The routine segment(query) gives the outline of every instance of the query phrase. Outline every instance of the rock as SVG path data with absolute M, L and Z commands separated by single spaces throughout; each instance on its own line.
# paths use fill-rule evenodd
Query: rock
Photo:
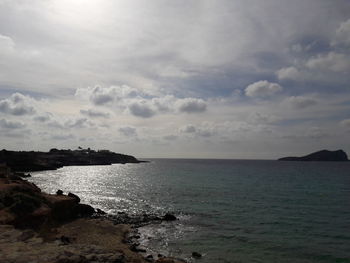
M 278 159 L 280 161 L 338 161 L 340 162 L 349 161 L 346 153 L 342 150 L 333 151 L 325 150 L 320 150 L 322 151 L 315 152 L 305 156 L 299 157 L 286 157 Z
M 58 191 L 57 189 L 56 195 L 63 195 L 63 191 L 59 189 Z
M 149 262 L 154 262 L 154 259 L 152 255 L 149 255 L 145 257 L 145 260 Z
M 177 220 L 176 216 L 173 215 L 169 213 L 168 213 L 164 215 L 162 219 L 165 221 L 173 221 Z
M 77 211 L 79 216 L 84 217 L 92 216 L 95 212 L 94 208 L 92 206 L 85 204 L 78 204 Z
M 102 210 L 98 208 L 96 209 L 96 213 L 100 215 L 103 215 L 108 214 Z
M 77 202 L 78 204 L 80 202 L 80 198 L 76 195 L 70 192 L 69 191 L 68 196 L 74 198 Z
M 192 252 L 192 256 L 193 258 L 197 258 L 198 259 L 202 257 L 202 255 L 200 253 L 196 252 Z

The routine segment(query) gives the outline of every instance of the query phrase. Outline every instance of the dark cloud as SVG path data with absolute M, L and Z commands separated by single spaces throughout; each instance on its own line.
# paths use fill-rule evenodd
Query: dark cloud
M 303 109 L 317 104 L 319 102 L 315 99 L 303 96 L 293 96 L 287 99 L 288 101 L 294 108 L 299 109 Z
M 23 95 L 19 93 L 14 93 L 7 99 L 0 100 L 0 112 L 8 114 L 15 115 L 19 116 L 29 114 L 33 114 L 35 111 L 34 107 L 30 105 L 30 98 Z
M 26 125 L 25 124 L 21 122 L 9 121 L 5 119 L 0 119 L 0 127 L 6 129 L 20 129 L 26 127 Z
M 155 115 L 156 112 L 148 105 L 146 101 L 141 101 L 139 102 L 134 102 L 128 106 L 130 113 L 135 116 L 145 118 L 149 118 Z
M 125 127 L 121 127 L 118 129 L 120 133 L 124 135 L 125 136 L 135 136 L 137 135 L 136 130 L 136 128 L 127 126 Z

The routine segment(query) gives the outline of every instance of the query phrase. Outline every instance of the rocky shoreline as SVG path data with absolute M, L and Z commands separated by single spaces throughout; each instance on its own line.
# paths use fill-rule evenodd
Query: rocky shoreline
M 139 246 L 137 228 L 146 224 L 177 220 L 173 215 L 167 214 L 163 216 L 149 215 L 130 216 L 124 213 L 119 213 L 115 215 L 107 215 L 102 211 L 85 204 L 81 204 L 79 197 L 71 193 L 67 195 L 60 191 L 55 195 L 44 193 L 34 184 L 23 179 L 8 169 L 0 169 L 0 252 L 0 262 L 18 263 L 37 262 L 60 263 L 111 262 L 136 263 L 150 262 L 163 263 L 177 263 L 185 261 L 160 255 L 155 256 L 147 254 L 147 251 Z
M 81 165 L 109 165 L 117 163 L 123 164 L 130 163 L 137 163 L 144 162 L 137 159 L 134 156 L 117 153 L 112 152 L 108 150 L 98 150 L 96 151 L 89 148 L 88 149 L 66 150 L 65 149 L 59 150 L 54 148 L 47 152 L 25 151 L 16 151 L 0 150 L 0 162 L 5 163 L 14 171 L 20 171 L 24 172 L 48 170 L 54 170 L 64 166 Z

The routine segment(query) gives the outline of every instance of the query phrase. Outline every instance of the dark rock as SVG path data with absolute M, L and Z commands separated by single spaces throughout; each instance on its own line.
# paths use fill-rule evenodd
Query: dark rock
M 63 191 L 59 189 L 58 191 L 57 189 L 56 195 L 63 195 Z
M 305 156 L 299 157 L 286 157 L 278 159 L 280 161 L 338 161 L 340 162 L 349 161 L 348 158 L 347 154 L 342 150 L 331 151 L 327 150 L 320 150 L 322 151 L 315 152 Z
M 177 220 L 176 216 L 173 215 L 169 213 L 168 213 L 164 215 L 162 219 L 165 221 L 173 221 Z
M 100 215 L 103 215 L 108 214 L 106 212 L 98 208 L 96 209 L 96 213 Z
M 58 239 L 65 245 L 67 245 L 71 243 L 71 242 L 70 238 L 63 235 Z
M 130 250 L 135 252 L 139 252 L 144 253 L 146 252 L 146 250 L 138 247 L 139 245 L 138 243 L 134 243 L 136 244 L 132 244 L 130 247 Z
M 76 195 L 70 192 L 69 191 L 68 196 L 74 198 L 77 202 L 78 204 L 80 202 L 80 198 Z
M 152 255 L 149 255 L 145 257 L 145 260 L 149 262 L 154 262 L 154 259 Z
M 192 256 L 193 258 L 197 258 L 197 259 L 202 257 L 202 255 L 200 253 L 196 252 L 192 252 Z
M 16 175 L 23 178 L 28 178 L 32 176 L 28 173 L 28 174 L 20 172 L 16 172 L 15 175 Z
M 91 206 L 86 204 L 78 204 L 77 211 L 78 211 L 78 215 L 82 217 L 87 217 L 91 216 L 95 213 L 95 209 Z

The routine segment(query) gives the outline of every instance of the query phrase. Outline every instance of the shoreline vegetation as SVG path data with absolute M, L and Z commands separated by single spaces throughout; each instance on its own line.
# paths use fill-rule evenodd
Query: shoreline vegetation
M 146 214 L 131 216 L 123 212 L 111 216 L 99 209 L 95 209 L 89 205 L 80 203 L 80 198 L 73 193 L 64 194 L 62 190 L 58 190 L 56 194 L 49 194 L 42 192 L 40 188 L 22 178 L 23 174 L 13 171 L 33 171 L 21 169 L 30 166 L 27 159 L 26 164 L 13 169 L 5 164 L 0 164 L 0 252 L 0 262 L 24 263 L 29 262 L 68 263 L 102 262 L 111 263 L 141 263 L 145 262 L 166 263 L 181 263 L 185 260 L 168 257 L 160 254 L 156 255 L 149 254 L 138 242 L 139 236 L 137 228 L 149 224 L 170 223 L 178 218 L 171 214 L 159 215 Z M 123 159 L 109 159 L 107 162 L 119 160 L 135 163 L 139 162 L 135 157 L 123 155 L 116 155 L 110 152 L 94 152 L 98 158 L 102 156 L 120 157 Z M 14 160 L 19 161 L 20 156 L 28 156 L 32 153 L 37 158 L 46 154 L 36 152 L 10 152 Z M 32 168 L 38 168 L 51 167 L 53 158 L 48 162 L 37 163 Z M 73 163 L 79 160 L 80 155 L 76 154 Z M 62 157 L 62 150 L 53 154 Z M 198 253 L 194 252 L 192 257 L 196 257 Z

